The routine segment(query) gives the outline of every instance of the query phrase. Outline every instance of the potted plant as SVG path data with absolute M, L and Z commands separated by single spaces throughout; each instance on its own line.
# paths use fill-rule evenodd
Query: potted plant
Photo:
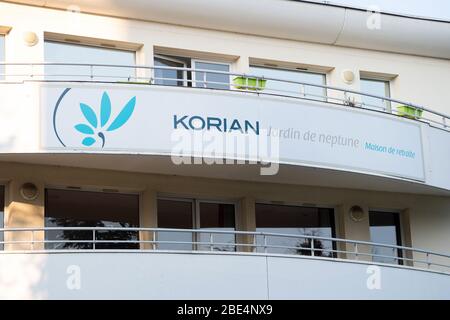
M 240 89 L 249 90 L 262 90 L 265 88 L 267 80 L 260 78 L 255 77 L 251 77 L 239 76 L 240 77 L 236 77 L 232 80 L 236 88 Z
M 397 107 L 397 112 L 399 116 L 405 117 L 411 119 L 417 119 L 421 118 L 423 111 L 422 109 L 415 107 L 406 105 L 402 105 Z

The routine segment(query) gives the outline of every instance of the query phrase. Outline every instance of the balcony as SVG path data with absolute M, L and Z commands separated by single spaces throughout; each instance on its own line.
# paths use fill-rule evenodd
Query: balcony
M 332 170 L 338 176 L 336 186 L 360 188 L 359 184 L 347 185 L 345 181 L 360 179 L 364 186 L 377 179 L 377 190 L 404 191 L 423 192 L 426 187 L 450 191 L 450 183 L 442 177 L 450 175 L 449 151 L 441 146 L 449 144 L 450 116 L 425 107 L 392 98 L 319 84 L 213 70 L 157 66 L 49 63 L 3 63 L 5 71 L 0 87 L 3 96 L 2 109 L 6 123 L 1 146 L 4 160 L 69 165 L 71 153 L 81 154 L 76 163 L 90 168 L 98 155 L 109 154 L 111 162 L 105 163 L 102 168 L 107 169 L 118 155 L 127 155 L 130 159 L 137 158 L 134 167 L 143 172 L 150 170 L 138 159 L 147 155 L 161 160 L 159 168 L 149 172 L 185 173 L 189 166 L 174 166 L 166 161 L 176 150 L 175 135 L 202 133 L 221 135 L 222 138 L 241 133 L 247 137 L 253 135 L 260 141 L 267 137 L 265 144 L 278 143 L 277 154 L 240 153 L 216 150 L 214 154 L 206 154 L 204 148 L 199 150 L 183 148 L 187 156 L 201 158 L 243 160 L 278 164 L 288 169 L 287 180 L 296 176 L 295 172 L 313 170 L 316 177 L 322 173 L 325 180 L 330 180 Z M 126 106 L 133 112 L 132 97 L 137 108 L 130 122 L 103 128 L 88 128 L 79 109 L 80 103 L 90 106 L 91 124 L 100 125 L 102 95 L 109 103 L 108 108 Z M 101 121 L 113 120 L 112 113 L 118 115 L 118 110 L 110 110 L 110 117 Z M 240 171 L 236 176 L 243 177 L 248 174 Z M 143 135 L 158 139 L 142 139 Z M 121 135 L 115 134 L 120 126 Z M 368 181 L 364 175 L 372 175 Z M 429 147 L 424 147 L 424 138 Z M 54 72 L 62 68 L 65 72 Z M 57 152 L 59 159 L 55 162 Z
M 385 299 L 420 298 L 425 299 L 448 298 L 448 287 L 450 283 L 450 255 L 413 248 L 337 238 L 258 232 L 183 229 L 82 227 L 66 228 L 9 228 L 0 230 L 5 239 L 1 243 L 7 250 L 0 253 L 0 292 L 7 293 L 1 297 L 38 298 L 131 298 L 144 299 L 148 298 L 243 299 L 261 299 L 330 298 L 353 299 L 370 298 Z M 76 290 L 66 285 L 65 277 L 81 271 L 82 286 Z M 16 282 L 6 281 L 20 276 L 23 281 Z M 375 277 L 374 283 L 370 282 L 371 276 Z

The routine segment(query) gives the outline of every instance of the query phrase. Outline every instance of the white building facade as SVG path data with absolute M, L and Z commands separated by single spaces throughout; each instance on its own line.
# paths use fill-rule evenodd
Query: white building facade
M 75 299 L 105 298 L 124 299 L 450 299 L 450 108 L 446 102 L 450 95 L 450 22 L 367 11 L 354 8 L 289 0 L 188 0 L 145 1 L 131 0 L 25 1 L 0 2 L 0 236 L 0 298 Z

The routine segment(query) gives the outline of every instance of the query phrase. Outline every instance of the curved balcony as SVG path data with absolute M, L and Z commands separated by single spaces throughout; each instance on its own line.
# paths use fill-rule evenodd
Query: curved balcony
M 81 227 L 63 228 L 49 227 L 45 228 L 14 228 L 0 229 L 5 238 L 1 243 L 7 250 L 0 253 L 0 285 L 3 298 L 19 297 L 24 298 L 176 298 L 224 299 L 239 298 L 261 299 L 330 298 L 352 299 L 371 298 L 387 299 L 416 298 L 448 298 L 448 286 L 450 282 L 450 255 L 413 248 L 361 241 L 305 235 L 197 229 L 117 228 L 96 227 L 92 228 Z M 73 290 L 65 278 L 78 275 L 81 289 Z M 22 280 L 17 282 L 5 281 L 20 276 Z
M 0 87 L 4 99 L 0 103 L 4 121 L 0 147 L 3 160 L 73 166 L 72 153 L 82 154 L 76 160 L 77 166 L 93 168 L 101 160 L 103 169 L 115 169 L 122 162 L 118 155 L 127 155 L 135 171 L 199 175 L 186 165 L 181 168 L 172 161 L 174 155 L 216 160 L 226 159 L 275 164 L 286 167 L 285 176 L 279 175 L 277 182 L 294 182 L 312 175 L 311 184 L 318 180 L 333 181 L 330 172 L 337 177 L 331 186 L 407 192 L 427 192 L 445 194 L 450 188 L 450 182 L 446 178 L 450 173 L 450 151 L 444 146 L 450 144 L 450 116 L 426 107 L 391 98 L 324 85 L 237 73 L 186 68 L 126 65 L 47 63 L 2 63 L 5 71 Z M 243 138 L 256 137 L 258 151 L 241 151 L 216 150 L 208 154 L 203 140 L 201 149 L 181 147 L 176 142 L 200 132 L 210 134 L 219 139 L 239 136 Z M 113 115 L 118 116 L 117 105 L 128 106 L 130 113 L 118 124 L 112 125 Z M 108 104 L 108 118 L 100 120 L 100 105 L 104 94 Z M 236 166 L 236 177 L 254 180 L 256 175 Z M 229 171 L 213 170 L 205 176 L 220 178 L 229 177 Z M 80 104 L 91 106 L 91 124 L 80 111 Z M 158 163 L 154 169 L 138 159 L 151 155 Z M 165 78 L 158 76 L 161 70 L 172 71 L 177 77 Z M 381 101 L 381 106 L 363 102 L 369 99 Z M 110 161 L 106 162 L 96 157 L 108 153 Z M 275 154 L 267 154 L 267 149 L 276 150 Z M 65 72 L 57 72 L 59 67 L 64 67 Z M 261 155 L 261 143 L 266 150 Z M 216 81 L 219 76 L 227 81 Z
M 184 87 L 190 87 L 198 89 L 203 89 L 233 91 L 262 95 L 270 95 L 291 98 L 319 101 L 327 103 L 359 108 L 370 111 L 381 112 L 390 114 L 427 123 L 433 126 L 450 131 L 450 116 L 432 109 L 409 102 L 383 96 L 336 87 L 305 82 L 281 79 L 248 74 L 189 68 L 158 66 L 67 63 L 4 63 L 0 62 L 0 66 L 4 66 L 6 72 L 0 75 L 0 79 L 5 79 L 3 83 L 13 83 L 29 81 L 50 82 L 82 82 L 142 85 L 162 85 L 157 82 L 172 82 L 171 86 L 178 86 L 181 81 Z M 171 78 L 166 78 L 155 76 L 155 70 L 173 70 L 178 75 L 186 72 L 201 74 L 201 79 Z M 293 84 L 298 85 L 299 91 L 293 91 L 271 88 L 265 88 L 268 81 L 287 86 Z M 70 67 L 74 73 L 43 72 L 43 67 Z M 207 75 L 227 75 L 232 80 L 229 84 L 208 80 Z M 381 100 L 384 106 L 374 105 L 362 102 L 363 97 Z M 317 88 L 324 89 L 324 95 L 307 93 L 309 88 Z

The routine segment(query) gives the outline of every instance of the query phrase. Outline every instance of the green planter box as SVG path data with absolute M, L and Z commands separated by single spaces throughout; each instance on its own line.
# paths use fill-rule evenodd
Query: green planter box
M 262 79 L 258 78 L 250 78 L 244 77 L 240 76 L 242 77 L 237 77 L 233 79 L 233 82 L 236 88 L 240 89 L 257 90 L 262 90 L 265 88 L 267 80 Z
M 412 119 L 417 119 L 421 118 L 423 111 L 423 110 L 409 106 L 406 106 L 405 105 L 397 107 L 398 115 L 400 115 L 400 116 Z

